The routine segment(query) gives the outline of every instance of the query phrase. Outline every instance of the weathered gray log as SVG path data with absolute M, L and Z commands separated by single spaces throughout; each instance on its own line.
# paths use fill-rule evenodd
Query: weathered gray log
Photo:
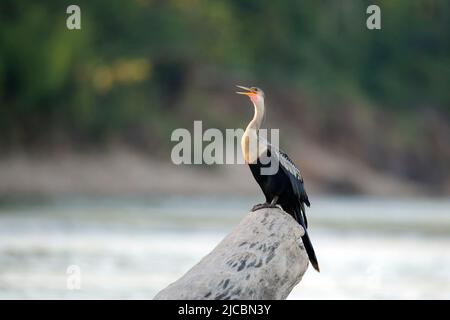
M 280 209 L 262 209 L 248 214 L 231 233 L 224 238 L 210 253 L 178 280 L 159 292 L 154 299 L 161 300 L 184 299 L 215 299 L 219 300 L 232 299 L 285 299 L 289 294 L 295 285 L 299 283 L 308 266 L 308 258 L 301 240 L 304 230 L 291 216 Z

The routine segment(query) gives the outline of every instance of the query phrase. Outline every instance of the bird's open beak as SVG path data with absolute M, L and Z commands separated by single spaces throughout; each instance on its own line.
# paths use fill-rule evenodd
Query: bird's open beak
M 241 94 L 249 96 L 251 96 L 257 94 L 251 89 L 250 88 L 238 85 L 236 86 L 241 89 L 246 90 L 246 92 L 239 91 L 235 93 L 240 94 Z

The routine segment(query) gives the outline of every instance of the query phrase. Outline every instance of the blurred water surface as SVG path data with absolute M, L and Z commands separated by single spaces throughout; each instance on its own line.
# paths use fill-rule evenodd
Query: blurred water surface
M 0 207 L 0 299 L 48 299 L 59 298 L 68 299 L 125 298 L 148 299 L 182 275 L 221 240 L 258 200 L 246 198 L 191 198 L 176 197 L 161 199 L 62 199 L 50 202 L 4 203 Z M 363 198 L 323 198 L 313 198 L 313 205 L 309 211 L 310 232 L 322 270 L 320 274 L 309 268 L 302 281 L 291 293 L 289 299 L 450 299 L 450 199 L 402 200 Z M 81 290 L 67 290 L 67 267 L 75 264 L 81 269 Z

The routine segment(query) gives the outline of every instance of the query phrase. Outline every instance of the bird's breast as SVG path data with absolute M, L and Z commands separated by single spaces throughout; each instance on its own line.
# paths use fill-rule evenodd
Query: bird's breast
M 256 134 L 252 134 L 246 131 L 243 136 L 241 142 L 241 147 L 243 156 L 245 163 L 250 164 L 256 163 L 260 155 L 266 152 L 267 148 L 266 144 L 261 143 Z

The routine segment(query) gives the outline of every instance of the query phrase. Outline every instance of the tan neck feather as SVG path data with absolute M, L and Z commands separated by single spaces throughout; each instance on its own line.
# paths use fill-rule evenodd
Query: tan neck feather
M 254 106 L 254 114 L 253 118 L 248 125 L 243 135 L 241 142 L 241 146 L 244 159 L 245 163 L 254 163 L 258 156 L 258 130 L 260 129 L 264 115 L 264 100 L 257 100 L 259 101 L 253 102 Z

